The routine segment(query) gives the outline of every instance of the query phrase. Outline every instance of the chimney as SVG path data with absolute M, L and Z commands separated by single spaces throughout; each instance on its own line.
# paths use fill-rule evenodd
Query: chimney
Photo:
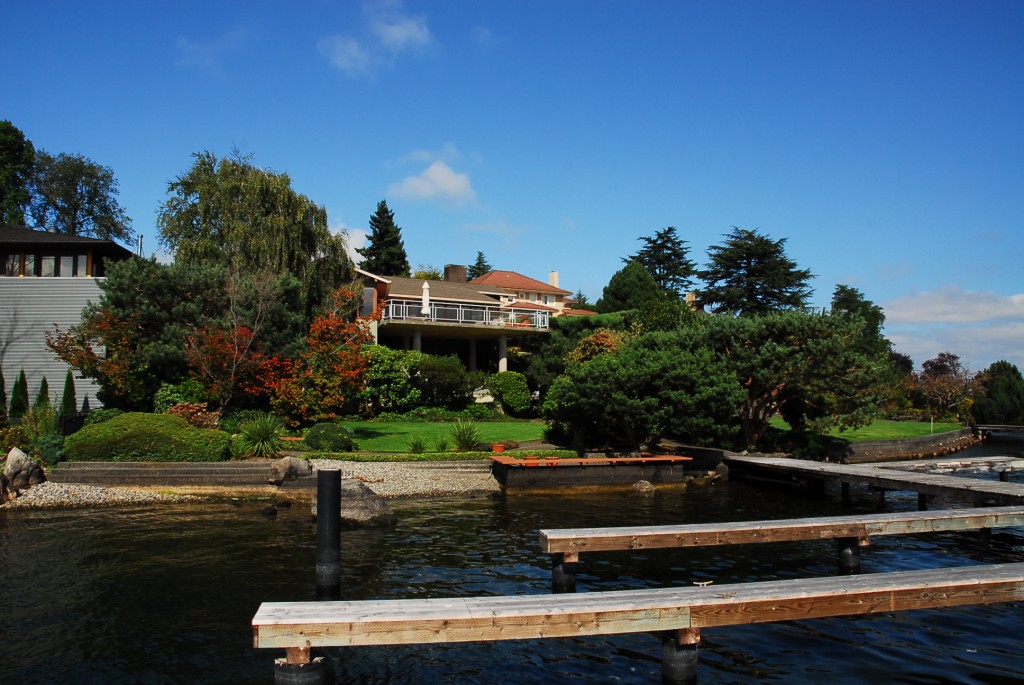
M 559 273 L 556 271 L 550 271 L 549 276 L 549 285 L 555 288 L 559 288 Z
M 449 264 L 444 266 L 444 279 L 446 282 L 459 283 L 467 283 L 467 267 L 463 265 L 453 265 Z

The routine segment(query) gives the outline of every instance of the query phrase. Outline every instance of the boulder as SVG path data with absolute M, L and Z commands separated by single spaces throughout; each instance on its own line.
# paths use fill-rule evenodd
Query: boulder
M 10 489 L 7 477 L 0 471 L 0 505 L 4 504 L 16 497 L 16 492 Z
M 384 499 L 375 493 L 362 482 L 354 478 L 343 478 L 341 482 L 341 499 L 340 516 L 342 527 L 377 527 L 393 525 L 398 520 L 393 511 Z M 317 502 L 315 496 L 312 503 L 312 515 L 315 520 L 317 516 Z
M 271 464 L 270 476 L 268 480 L 269 483 L 278 486 L 287 481 L 294 481 L 300 477 L 312 475 L 312 467 L 309 461 L 290 456 L 277 460 Z
M 653 495 L 656 491 L 655 486 L 648 481 L 644 480 L 640 480 L 633 484 L 630 489 L 631 494 L 636 495 Z
M 41 466 L 33 459 L 15 446 L 9 453 L 3 473 L 7 478 L 11 489 L 17 490 L 45 482 L 46 476 Z

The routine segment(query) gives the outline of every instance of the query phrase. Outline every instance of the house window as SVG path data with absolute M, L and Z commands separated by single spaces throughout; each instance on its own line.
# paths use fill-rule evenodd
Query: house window
M 88 276 L 88 259 L 87 255 L 78 255 L 76 265 L 75 275 L 79 277 L 84 277 Z
M 544 305 L 548 305 L 552 304 L 552 296 L 548 295 L 543 295 L 542 298 L 542 302 Z
M 537 294 L 535 293 L 530 293 L 530 298 L 529 298 L 531 302 L 537 302 Z
M 40 259 L 40 269 L 39 273 L 40 277 L 52 277 L 56 276 L 56 268 L 57 264 L 55 256 L 42 256 Z
M 36 275 L 36 255 L 26 254 L 24 258 L 24 268 L 23 275 L 31 277 Z
M 57 275 L 64 277 L 72 277 L 74 274 L 74 263 L 75 259 L 73 255 L 60 256 L 60 269 Z
M 518 299 L 523 300 L 527 299 L 526 298 L 526 294 L 524 292 L 520 292 L 519 294 L 518 292 Z
M 20 255 L 16 254 L 7 254 L 5 258 L 4 276 L 15 277 L 20 275 Z

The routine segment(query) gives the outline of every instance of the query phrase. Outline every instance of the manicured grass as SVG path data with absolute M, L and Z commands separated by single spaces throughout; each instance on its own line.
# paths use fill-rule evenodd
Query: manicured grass
M 830 435 L 852 441 L 892 440 L 919 437 L 959 430 L 964 427 L 957 423 L 937 422 L 933 424 L 930 422 L 878 420 L 867 426 L 857 429 L 840 432 L 836 430 L 830 431 Z
M 347 421 L 342 424 L 352 431 L 360 451 L 381 452 L 408 452 L 410 439 L 418 438 L 423 441 L 427 450 L 432 451 L 440 438 L 447 440 L 449 451 L 455 445 L 449 434 L 453 425 L 449 422 L 389 422 Z M 543 422 L 523 421 L 487 421 L 475 423 L 479 431 L 482 442 L 497 442 L 508 440 L 522 442 L 542 439 L 544 427 Z

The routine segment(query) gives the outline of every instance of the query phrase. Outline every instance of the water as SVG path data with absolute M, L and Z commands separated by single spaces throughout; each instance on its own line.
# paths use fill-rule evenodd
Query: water
M 252 649 L 250 622 L 260 602 L 314 599 L 315 531 L 306 507 L 298 505 L 267 519 L 260 503 L 219 503 L 130 509 L 0 513 L 0 641 L 4 656 L 0 683 L 272 684 L 272 661 L 280 652 Z M 871 495 L 854 487 L 851 507 L 841 507 L 837 491 L 822 502 L 740 484 L 720 484 L 643 499 L 625 496 L 431 500 L 395 503 L 401 524 L 388 531 L 346 531 L 343 535 L 344 599 L 549 593 L 550 560 L 538 552 L 538 528 L 740 520 L 870 512 Z M 700 654 L 700 683 L 904 683 L 912 685 L 1024 683 L 1024 636 L 1020 603 L 704 630 Z M 659 644 L 647 634 L 590 638 L 324 650 L 335 662 L 340 682 L 374 685 L 409 683 L 660 683 Z M 578 582 L 581 591 L 688 585 L 695 581 L 736 582 L 834 574 L 835 550 L 830 541 L 665 551 L 584 555 Z M 995 531 L 988 546 L 972 533 L 874 539 L 863 555 L 863 573 L 1022 561 L 1024 529 Z M 906 492 L 887 497 L 887 510 L 916 510 L 917 496 Z M 1021 442 L 975 448 L 979 452 L 1023 454 Z

